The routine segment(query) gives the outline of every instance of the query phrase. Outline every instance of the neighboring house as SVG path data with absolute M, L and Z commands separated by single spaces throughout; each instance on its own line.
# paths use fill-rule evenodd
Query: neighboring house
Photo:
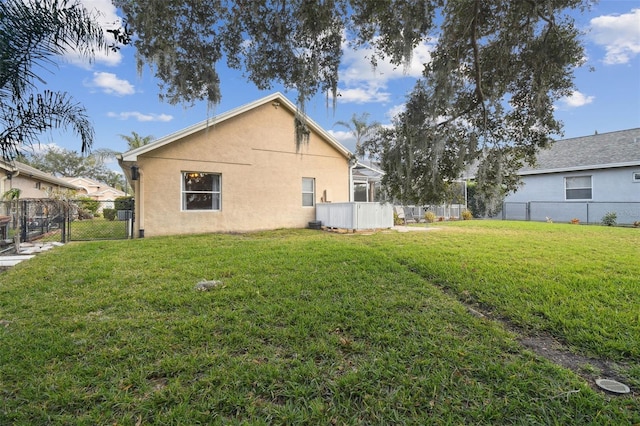
M 67 190 L 75 191 L 79 189 L 73 184 L 20 162 L 14 161 L 10 163 L 0 160 L 0 195 L 11 189 L 20 189 L 20 198 L 25 199 L 34 199 L 49 198 L 52 192 L 56 191 Z
M 240 232 L 266 229 L 304 227 L 316 219 L 316 202 L 351 202 L 351 180 L 352 154 L 310 118 L 306 118 L 310 133 L 310 141 L 296 149 L 294 129 L 296 106 L 281 94 L 276 93 L 192 126 L 120 155 L 119 162 L 134 191 L 135 201 L 135 227 L 140 237 L 175 234 L 215 232 Z
M 97 201 L 104 202 L 112 201 L 119 197 L 127 195 L 122 191 L 107 185 L 107 184 L 85 177 L 63 177 L 62 179 L 78 187 L 78 194 L 87 196 Z M 105 205 L 105 207 L 113 207 L 109 206 Z
M 555 141 L 550 148 L 539 153 L 535 167 L 524 167 L 519 173 L 522 179 L 522 186 L 514 193 L 506 197 L 502 215 L 507 219 L 517 219 L 567 221 L 576 218 L 585 223 L 599 222 L 607 212 L 616 212 L 618 223 L 632 223 L 640 220 L 640 128 L 632 129 Z

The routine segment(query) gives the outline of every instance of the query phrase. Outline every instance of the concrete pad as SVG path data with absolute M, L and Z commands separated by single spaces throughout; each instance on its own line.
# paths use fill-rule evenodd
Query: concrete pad
M 419 232 L 432 231 L 436 231 L 441 230 L 441 228 L 422 226 L 405 226 L 399 225 L 401 226 L 395 226 L 392 228 L 399 232 Z
M 28 260 L 36 256 L 32 255 L 13 255 L 11 256 L 0 256 L 0 267 L 9 267 L 14 266 L 21 262 L 25 260 Z

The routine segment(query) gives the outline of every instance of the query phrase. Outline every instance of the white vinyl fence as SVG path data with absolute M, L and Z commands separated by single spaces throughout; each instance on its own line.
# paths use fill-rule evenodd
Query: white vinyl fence
M 359 230 L 389 228 L 393 227 L 393 208 L 392 204 L 387 204 L 368 202 L 347 202 L 343 203 L 321 203 L 316 205 L 316 221 L 321 222 L 322 226 L 353 230 Z

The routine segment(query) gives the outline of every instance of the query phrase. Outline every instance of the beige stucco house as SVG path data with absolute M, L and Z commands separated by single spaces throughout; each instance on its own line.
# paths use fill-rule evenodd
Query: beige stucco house
M 78 188 L 78 194 L 85 195 L 95 200 L 103 202 L 112 201 L 119 197 L 126 196 L 125 192 L 112 187 L 104 183 L 85 177 L 63 177 L 62 179 Z
M 71 183 L 18 161 L 8 162 L 0 160 L 0 196 L 11 189 L 20 189 L 20 198 L 25 199 L 36 199 L 49 198 L 54 191 L 60 191 L 67 190 L 74 191 L 79 190 L 77 186 Z
M 135 201 L 135 229 L 139 237 L 191 233 L 222 232 L 241 232 L 267 229 L 305 227 L 316 218 L 316 204 L 323 202 L 351 202 L 351 180 L 352 154 L 310 118 L 307 122 L 310 132 L 310 141 L 297 149 L 294 134 L 295 105 L 279 92 L 156 140 L 152 143 L 119 155 L 119 162 L 134 191 Z

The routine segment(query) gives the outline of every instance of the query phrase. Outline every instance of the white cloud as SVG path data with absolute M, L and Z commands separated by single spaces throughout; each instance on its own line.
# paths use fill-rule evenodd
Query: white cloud
M 640 53 L 640 8 L 631 10 L 629 13 L 618 15 L 606 15 L 594 18 L 590 21 L 591 31 L 590 35 L 595 43 L 604 47 L 606 54 L 603 60 L 604 64 L 623 64 L 628 62 L 634 57 Z
M 592 103 L 595 98 L 594 96 L 587 96 L 582 93 L 578 91 L 574 91 L 570 96 L 564 97 L 560 101 L 563 105 L 569 108 L 574 108 L 583 106 Z
M 80 2 L 95 19 L 105 30 L 118 27 L 120 26 L 121 19 L 117 14 L 117 10 L 111 0 L 80 0 Z M 122 54 L 118 51 L 114 52 L 110 50 L 96 50 L 94 58 L 95 64 L 105 65 L 110 67 L 119 65 L 122 60 Z M 89 69 L 91 65 L 86 57 L 82 57 L 78 52 L 72 51 L 65 55 L 66 60 L 75 65 L 84 68 Z M 105 38 L 109 44 L 113 41 L 113 36 L 105 31 Z
M 391 94 L 387 92 L 382 92 L 378 91 L 378 88 L 372 87 L 360 87 L 362 88 L 344 89 L 339 89 L 339 102 L 356 103 L 361 104 L 371 102 L 379 102 L 383 103 L 389 101 Z
M 344 67 L 340 72 L 340 80 L 346 84 L 367 82 L 371 85 L 385 86 L 389 80 L 407 77 L 412 77 L 417 78 L 421 76 L 425 64 L 431 60 L 431 50 L 434 48 L 432 44 L 421 43 L 414 49 L 411 61 L 405 66 L 392 64 L 388 58 L 378 59 L 376 67 L 372 67 L 371 58 L 374 54 L 373 48 L 360 48 L 356 50 L 352 48 L 345 42 L 343 45 L 343 57 L 342 62 Z
M 347 142 L 351 142 L 351 141 L 355 142 L 355 138 L 352 133 L 353 132 L 347 131 L 342 131 L 328 130 L 327 132 L 337 140 L 342 143 Z
M 115 73 L 99 72 L 93 72 L 93 79 L 89 82 L 85 82 L 85 86 L 90 87 L 95 87 L 100 89 L 105 93 L 120 96 L 135 94 L 134 86 L 126 80 L 118 79 Z
M 168 122 L 173 120 L 173 116 L 166 114 L 156 114 L 152 113 L 146 114 L 135 111 L 128 112 L 121 112 L 117 113 L 113 112 L 108 112 L 107 116 L 111 118 L 116 118 L 120 120 L 127 120 L 131 118 L 141 122 Z
M 393 120 L 396 116 L 405 111 L 407 105 L 403 104 L 399 104 L 399 105 L 394 106 L 390 109 L 389 109 L 385 115 L 390 119 Z
M 354 136 L 350 131 L 344 130 L 328 130 L 327 132 L 332 136 L 340 143 L 345 147 L 352 152 L 356 151 L 355 150 L 356 140 Z
M 50 143 L 46 143 L 25 144 L 23 143 L 19 145 L 19 150 L 33 154 L 41 154 L 46 152 L 50 150 L 53 150 L 57 151 L 63 149 L 59 145 L 54 142 Z
M 339 79 L 343 87 L 339 90 L 341 94 L 340 102 L 364 103 L 371 102 L 388 102 L 391 94 L 386 91 L 389 81 L 408 77 L 415 78 L 422 76 L 423 66 L 431 60 L 432 44 L 422 43 L 415 48 L 410 62 L 405 66 L 392 64 L 388 58 L 378 59 L 375 68 L 371 63 L 371 58 L 374 54 L 374 50 L 370 48 L 360 48 L 356 50 L 350 47 L 346 41 L 343 44 L 343 55 L 342 64 L 339 74 Z

